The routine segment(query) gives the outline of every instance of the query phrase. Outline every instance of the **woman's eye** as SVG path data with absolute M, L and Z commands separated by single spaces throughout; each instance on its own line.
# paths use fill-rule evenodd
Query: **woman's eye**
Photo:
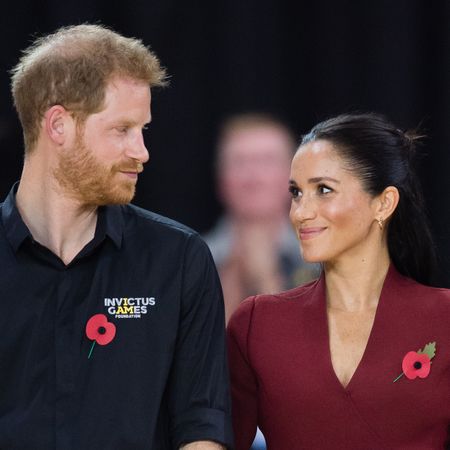
M 122 126 L 124 127 L 117 127 L 116 129 L 120 134 L 124 134 L 128 131 L 128 127 Z
M 325 185 L 319 185 L 318 188 L 319 193 L 322 195 L 327 194 L 332 192 L 332 189 L 328 187 Z
M 297 198 L 301 196 L 301 192 L 300 191 L 297 187 L 293 186 L 291 186 L 289 187 L 289 191 L 291 194 L 292 198 Z

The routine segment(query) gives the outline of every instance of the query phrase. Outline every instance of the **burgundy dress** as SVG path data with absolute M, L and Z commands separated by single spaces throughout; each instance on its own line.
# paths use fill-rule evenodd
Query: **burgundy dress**
M 244 301 L 231 319 L 228 328 L 228 343 L 232 388 L 233 420 L 237 450 L 249 450 L 258 424 L 265 436 L 269 450 L 331 449 L 360 450 L 409 450 L 444 449 L 449 438 L 450 414 L 450 290 L 427 287 L 402 276 L 391 266 L 383 286 L 372 330 L 363 357 L 347 387 L 343 387 L 337 378 L 332 366 L 329 348 L 324 277 L 316 281 L 278 295 L 265 295 L 252 297 Z M 430 342 L 436 342 L 436 354 L 432 360 L 430 374 L 425 378 L 408 379 L 405 375 L 393 384 L 394 379 L 402 373 L 402 361 L 407 352 L 420 350 Z

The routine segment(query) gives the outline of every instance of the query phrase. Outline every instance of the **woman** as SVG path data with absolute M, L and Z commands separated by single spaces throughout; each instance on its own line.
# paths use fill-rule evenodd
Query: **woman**
M 299 239 L 304 259 L 309 262 L 321 262 L 324 268 L 320 279 L 281 294 L 256 296 L 245 300 L 230 321 L 228 329 L 236 450 L 246 450 L 250 447 L 257 424 L 262 430 L 270 450 L 312 449 L 444 449 L 450 423 L 450 290 L 429 287 L 435 257 L 417 178 L 413 175 L 412 160 L 415 138 L 399 130 L 380 116 L 373 114 L 352 114 L 339 116 L 319 124 L 305 137 L 292 162 L 290 185 L 292 201 L 290 217 Z

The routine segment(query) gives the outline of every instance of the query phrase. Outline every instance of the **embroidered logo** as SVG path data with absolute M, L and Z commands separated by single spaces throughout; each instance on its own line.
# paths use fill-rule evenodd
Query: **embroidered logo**
M 104 305 L 107 309 L 108 314 L 118 319 L 127 318 L 131 318 L 133 319 L 140 318 L 148 313 L 150 307 L 155 306 L 156 302 L 155 297 L 114 297 L 112 298 L 104 298 Z

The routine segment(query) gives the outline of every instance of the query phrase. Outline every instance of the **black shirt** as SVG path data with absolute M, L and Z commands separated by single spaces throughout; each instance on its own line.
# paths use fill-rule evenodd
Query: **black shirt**
M 16 207 L 14 188 L 0 208 L 0 449 L 41 450 L 108 450 L 171 449 L 195 440 L 212 440 L 231 446 L 227 369 L 225 359 L 223 301 L 217 274 L 207 247 L 195 232 L 175 222 L 131 205 L 99 208 L 95 237 L 67 266 L 49 250 L 33 240 Z M 108 345 L 95 344 L 86 334 L 86 323 L 95 314 L 103 314 L 116 328 L 116 334 Z

